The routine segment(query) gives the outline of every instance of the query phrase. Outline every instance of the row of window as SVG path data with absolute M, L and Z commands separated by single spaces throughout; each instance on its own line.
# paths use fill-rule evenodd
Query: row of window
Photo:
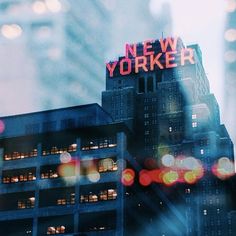
M 37 149 L 33 149 L 32 151 L 26 152 L 15 152 L 9 153 L 4 155 L 4 160 L 6 161 L 20 159 L 35 157 L 38 155 Z
M 60 154 L 64 152 L 75 152 L 77 149 L 77 144 L 72 144 L 67 147 L 62 147 L 64 148 L 60 147 L 60 148 L 56 146 L 51 147 L 53 148 L 47 150 L 43 150 L 42 153 L 43 156 L 47 155 L 51 155 Z
M 3 176 L 2 182 L 5 183 L 11 183 L 24 182 L 37 180 L 36 179 L 35 173 L 29 172 L 27 173 L 17 175 L 7 176 Z
M 108 138 L 99 138 L 91 140 L 82 140 L 81 147 L 82 150 L 93 150 L 105 148 L 110 148 L 115 147 L 117 146 L 116 142 L 116 138 L 115 137 L 112 137 Z
M 3 177 L 2 182 L 5 184 L 10 183 L 14 183 L 32 181 L 36 180 L 36 176 L 35 171 L 31 171 L 20 174 L 21 173 L 13 173 L 3 174 Z M 95 169 L 100 173 L 110 172 L 117 171 L 118 169 L 117 163 L 112 160 L 113 159 L 108 158 L 107 159 L 103 159 L 98 161 L 97 163 L 93 164 Z M 40 175 L 41 179 L 50 179 L 59 178 L 60 176 L 57 166 L 54 166 L 50 167 L 49 165 L 48 169 L 41 171 Z M 88 171 L 86 167 L 86 163 L 82 163 L 81 166 L 81 173 L 82 175 L 86 175 Z M 71 172 L 71 176 L 75 176 L 75 170 L 74 168 Z
M 116 147 L 117 145 L 115 139 L 116 138 L 107 138 L 109 139 L 99 138 L 101 139 L 87 140 L 83 142 L 82 141 L 82 145 L 81 149 L 84 150 L 91 150 L 105 148 L 109 148 Z M 39 154 L 38 153 L 37 149 L 33 149 L 33 150 L 25 152 L 21 152 L 15 151 L 10 153 L 6 153 L 4 156 L 4 160 L 6 161 L 13 160 L 28 158 L 35 157 Z M 77 150 L 77 144 L 73 143 L 75 144 L 72 144 L 67 147 L 60 147 L 54 146 L 49 149 L 43 149 L 42 154 L 43 156 L 50 155 L 61 154 L 65 152 L 76 152 Z
M 114 189 L 110 189 L 106 190 L 100 191 L 100 193 L 96 194 L 94 193 L 90 193 L 86 195 L 81 195 L 80 197 L 80 201 L 81 203 L 96 202 L 100 201 L 115 200 L 117 197 L 117 191 Z
M 109 189 L 107 190 L 102 190 L 98 193 L 94 193 L 84 194 L 80 196 L 80 203 L 86 203 L 111 200 L 116 200 L 117 196 L 117 190 L 115 189 Z M 17 209 L 30 209 L 35 207 L 35 197 L 28 197 L 30 198 L 20 199 L 17 202 Z M 56 203 L 57 206 L 70 205 L 74 205 L 75 203 L 75 193 L 72 193 L 66 197 L 58 198 L 55 203 Z

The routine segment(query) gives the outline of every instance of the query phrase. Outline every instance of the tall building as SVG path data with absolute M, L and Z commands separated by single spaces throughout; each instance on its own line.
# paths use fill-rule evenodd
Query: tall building
M 166 38 L 168 39 L 153 40 L 136 44 L 126 45 L 126 55 L 114 61 L 107 63 L 106 76 L 106 90 L 102 94 L 102 107 L 109 112 L 116 122 L 121 121 L 125 122 L 134 132 L 133 149 L 134 155 L 144 168 L 151 169 L 163 165 L 163 159 L 168 155 L 183 164 L 188 157 L 193 157 L 201 161 L 205 169 L 204 177 L 193 187 L 187 186 L 184 193 L 181 188 L 176 190 L 180 195 L 185 196 L 186 204 L 184 208 L 188 221 L 186 235 L 228 235 L 228 228 L 223 226 L 228 225 L 225 216 L 227 209 L 227 201 L 225 185 L 219 180 L 212 176 L 212 167 L 223 157 L 227 157 L 227 161 L 234 161 L 233 144 L 224 125 L 220 124 L 219 107 L 214 95 L 210 93 L 209 83 L 203 68 L 201 51 L 198 45 L 190 45 L 185 47 L 180 38 Z M 194 184 L 197 177 L 194 173 L 189 180 L 184 174 L 185 182 Z M 150 165 L 149 157 L 155 164 Z

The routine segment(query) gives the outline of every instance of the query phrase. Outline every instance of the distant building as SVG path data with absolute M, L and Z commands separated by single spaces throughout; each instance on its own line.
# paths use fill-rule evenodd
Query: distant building
M 33 104 L 27 105 L 33 110 L 32 106 L 36 106 L 40 109 L 51 109 L 57 107 L 71 106 L 91 102 L 96 102 L 100 100 L 100 92 L 104 87 L 104 61 L 106 50 L 108 43 L 102 32 L 105 32 L 109 39 L 108 31 L 110 19 L 109 12 L 103 4 L 98 4 L 98 1 L 48 0 L 36 1 L 12 0 L 0 2 L 0 11 L 1 15 L 0 26 L 0 43 L 5 46 L 0 50 L 4 51 L 7 50 L 4 60 L 2 59 L 2 67 L 6 61 L 7 73 L 2 75 L 4 80 L 14 80 L 11 87 L 15 92 L 16 88 L 13 86 L 22 83 L 27 84 L 34 92 L 29 91 L 28 100 L 38 100 Z M 16 52 L 11 52 L 13 47 Z M 22 74 L 27 69 L 28 73 Z M 28 109 L 22 109 L 25 113 Z M 8 72 L 12 70 L 16 73 Z M 27 80 L 23 77 L 27 76 Z M 21 99 L 25 99 L 23 95 Z M 13 95 L 12 97 L 17 100 Z

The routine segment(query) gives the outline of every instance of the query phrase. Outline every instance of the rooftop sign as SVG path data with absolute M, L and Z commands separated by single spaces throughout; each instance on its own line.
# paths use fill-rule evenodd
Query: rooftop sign
M 158 69 L 175 68 L 173 67 L 183 66 L 187 63 L 194 64 L 194 53 L 192 48 L 185 48 L 182 44 L 181 38 L 177 37 L 173 38 L 169 37 L 169 38 L 157 40 L 147 40 L 140 44 L 125 44 L 125 56 L 118 61 L 106 63 L 106 66 L 109 77 L 113 77 L 115 71 L 118 71 L 119 75 L 128 75 L 134 72 L 135 73 L 152 71 Z

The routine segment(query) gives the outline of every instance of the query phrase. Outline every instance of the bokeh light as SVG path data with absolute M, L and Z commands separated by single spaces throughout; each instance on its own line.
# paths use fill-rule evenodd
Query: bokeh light
M 5 128 L 5 125 L 3 121 L 1 119 L 0 122 L 0 134 L 4 132 Z
M 75 161 L 71 161 L 71 162 L 61 164 L 58 168 L 58 172 L 60 176 L 64 177 L 75 176 L 77 167 L 76 168 L 76 163 Z
M 91 182 L 95 183 L 99 181 L 100 180 L 100 176 L 99 172 L 95 171 L 97 170 L 91 170 L 93 171 L 89 171 L 88 175 L 87 173 L 87 177 Z
M 175 160 L 174 156 L 170 155 L 171 154 L 167 154 L 163 156 L 161 160 L 163 166 L 164 165 L 166 167 L 170 167 L 174 165 L 175 164 Z
M 4 37 L 10 39 L 14 39 L 18 37 L 22 34 L 22 29 L 19 25 L 15 24 L 6 24 L 1 27 L 1 32 Z
M 236 60 L 236 51 L 232 50 L 228 50 L 230 51 L 226 51 L 224 55 L 224 58 L 226 62 L 231 63 L 235 62 Z
M 236 1 L 234 0 L 227 0 L 226 7 L 226 11 L 229 12 L 234 12 L 236 9 Z
M 230 159 L 226 157 L 221 157 L 215 165 L 213 165 L 212 170 L 213 174 L 217 176 L 220 179 L 224 180 L 234 175 L 235 173 L 235 168 L 234 164 Z
M 60 160 L 62 163 L 66 163 L 70 162 L 72 158 L 71 157 L 70 153 L 66 152 L 64 152 L 60 154 Z
M 134 170 L 133 170 L 129 168 L 128 168 L 122 171 L 121 183 L 122 181 L 123 185 L 127 186 L 131 186 L 134 182 L 135 174 Z
M 46 0 L 45 3 L 47 7 L 51 12 L 56 13 L 60 11 L 62 7 L 62 6 L 59 0 Z
M 170 170 L 170 171 L 165 172 L 162 177 L 163 181 L 164 184 L 168 186 L 172 185 L 178 181 L 179 175 L 177 171 Z
M 232 42 L 236 41 L 236 29 L 232 28 L 227 30 L 226 29 L 224 36 L 227 41 Z
M 157 168 L 157 163 L 156 159 L 152 158 L 148 158 L 146 159 L 144 164 L 147 169 L 153 169 Z
M 185 182 L 189 184 L 193 184 L 197 182 L 198 178 L 195 171 L 188 171 L 184 173 L 184 178 Z
M 139 177 L 139 183 L 143 186 L 147 186 L 151 184 L 152 183 L 152 179 L 149 173 L 150 172 L 146 170 L 142 170 L 141 172 L 140 170 Z
M 47 10 L 46 5 L 43 1 L 35 1 L 32 6 L 33 11 L 37 14 L 44 14 L 46 11 Z

